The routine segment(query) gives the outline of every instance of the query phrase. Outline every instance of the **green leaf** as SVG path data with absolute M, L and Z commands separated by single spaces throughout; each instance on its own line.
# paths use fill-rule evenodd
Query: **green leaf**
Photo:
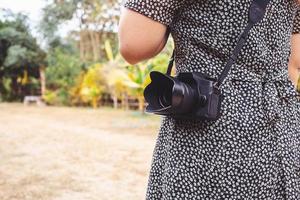
M 4 66 L 9 67 L 7 66 L 17 65 L 22 63 L 22 61 L 25 61 L 27 57 L 30 53 L 26 48 L 22 47 L 19 45 L 14 45 L 16 46 L 11 46 L 8 51 L 8 54 L 4 62 Z
M 106 40 L 105 43 L 105 49 L 107 57 L 109 61 L 113 61 L 114 59 L 113 53 L 109 40 Z

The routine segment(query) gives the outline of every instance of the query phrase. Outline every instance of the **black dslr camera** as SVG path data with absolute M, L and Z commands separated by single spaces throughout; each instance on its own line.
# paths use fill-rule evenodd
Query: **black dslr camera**
M 220 91 L 216 86 L 217 81 L 199 72 L 189 73 L 179 73 L 175 78 L 155 71 L 150 73 L 151 80 L 152 80 L 151 84 L 147 86 L 144 92 L 144 96 L 149 105 L 146 108 L 146 112 L 161 115 L 169 115 L 179 119 L 201 119 L 216 120 L 220 115 L 220 108 L 223 97 L 220 92 Z
M 219 88 L 225 79 L 233 64 L 236 62 L 238 54 L 240 53 L 248 35 L 253 26 L 263 19 L 267 6 L 270 0 L 253 0 L 250 6 L 248 24 L 242 33 L 232 54 L 226 64 L 219 78 L 217 79 L 211 78 L 204 74 L 197 72 L 192 72 L 180 73 L 175 77 L 170 76 L 174 58 L 174 51 L 168 67 L 167 73 L 163 74 L 159 72 L 151 72 L 150 76 L 152 81 L 152 83 L 145 88 L 144 96 L 149 105 L 146 108 L 146 112 L 162 115 L 171 116 L 175 118 L 186 119 L 197 119 L 216 120 L 220 116 L 221 104 L 223 97 Z

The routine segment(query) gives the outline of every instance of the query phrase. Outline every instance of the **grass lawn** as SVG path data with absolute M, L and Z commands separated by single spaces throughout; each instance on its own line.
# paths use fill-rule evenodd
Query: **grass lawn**
M 144 199 L 149 170 L 154 146 L 161 118 L 156 116 L 143 115 L 138 112 L 128 112 L 106 108 L 96 110 L 85 108 L 45 107 L 39 107 L 33 106 L 25 107 L 21 104 L 0 104 L 0 194 L 1 200 L 105 200 L 139 200 Z

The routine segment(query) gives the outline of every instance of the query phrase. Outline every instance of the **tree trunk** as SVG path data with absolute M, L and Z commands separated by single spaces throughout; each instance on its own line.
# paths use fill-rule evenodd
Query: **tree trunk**
M 64 0 L 55 0 L 56 5 L 57 4 L 61 4 L 64 3 Z
M 99 51 L 98 42 L 100 40 L 97 40 L 98 35 L 96 34 L 98 33 L 92 30 L 89 30 L 88 32 L 90 36 L 91 40 L 91 45 L 93 53 L 93 61 L 99 61 L 99 53 L 100 55 Z
M 114 109 L 117 109 L 118 107 L 118 100 L 117 95 L 113 95 Z
M 44 97 L 46 93 L 46 82 L 45 67 L 43 66 L 42 65 L 39 69 L 40 75 L 41 91 L 41 96 Z
M 4 100 L 4 95 L 5 97 L 6 90 L 4 86 L 3 79 L 3 78 L 0 74 L 0 102 Z
M 18 84 L 17 77 L 12 77 L 11 88 L 10 102 L 12 100 L 18 99 L 17 98 L 21 97 L 20 95 L 21 91 L 20 93 L 20 88 Z
M 94 109 L 98 108 L 98 98 L 97 97 L 93 97 L 92 100 L 92 106 Z
M 123 92 L 122 95 L 122 108 L 125 110 L 129 110 L 129 109 L 128 94 L 127 96 L 126 92 Z
M 140 110 L 143 114 L 144 112 L 144 101 L 145 101 L 143 96 L 139 96 L 141 97 L 138 97 L 139 107 L 139 112 Z
M 95 45 L 97 52 L 97 57 L 99 61 L 101 57 L 101 52 L 100 45 L 101 47 L 100 40 L 100 36 L 98 32 L 96 34 L 95 41 Z
M 84 47 L 85 49 L 84 42 L 84 34 L 82 30 L 80 30 L 80 38 L 79 42 L 80 56 L 80 60 L 85 61 L 85 52 Z

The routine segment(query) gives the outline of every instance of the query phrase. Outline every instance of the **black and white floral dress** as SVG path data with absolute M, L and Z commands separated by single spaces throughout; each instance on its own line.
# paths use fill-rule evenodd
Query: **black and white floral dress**
M 299 6 L 296 0 L 271 0 L 265 17 L 251 32 L 248 40 L 232 70 L 222 86 L 222 91 L 225 96 L 222 106 L 222 115 L 220 119 L 212 122 L 204 121 L 198 121 L 176 120 L 170 117 L 163 117 L 154 153 L 147 191 L 147 199 L 166 199 L 170 200 L 181 199 L 217 199 L 248 200 L 252 199 L 275 200 L 279 199 L 300 200 L 300 103 L 297 97 L 298 93 L 289 79 L 287 70 L 290 51 L 290 39 L 293 33 L 300 33 L 300 17 Z M 198 71 L 203 72 L 213 77 L 218 77 L 237 41 L 239 35 L 247 24 L 248 12 L 251 0 L 128 0 L 124 6 L 170 27 L 171 32 L 176 44 L 176 66 L 177 72 L 189 72 Z

